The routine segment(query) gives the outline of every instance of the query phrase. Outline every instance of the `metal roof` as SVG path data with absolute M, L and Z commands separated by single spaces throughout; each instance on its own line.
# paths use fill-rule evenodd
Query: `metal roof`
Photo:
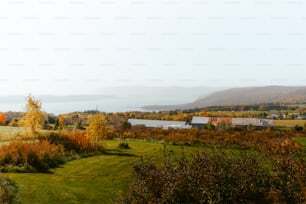
M 192 119 L 191 125 L 192 124 L 208 124 L 209 120 L 209 117 L 204 117 L 194 116 Z
M 145 127 L 158 128 L 167 128 L 165 129 L 172 128 L 177 128 L 177 129 L 181 128 L 185 129 L 189 129 L 190 127 L 190 126 L 185 124 L 187 123 L 183 121 L 173 121 L 159 120 L 155 120 L 137 119 L 129 119 L 128 122 L 133 126 L 140 125 L 144 125 Z

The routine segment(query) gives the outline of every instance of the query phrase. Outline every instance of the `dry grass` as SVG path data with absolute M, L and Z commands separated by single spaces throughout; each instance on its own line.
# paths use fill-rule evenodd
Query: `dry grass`
M 297 125 L 300 126 L 304 127 L 304 125 L 306 122 L 306 120 L 274 120 L 274 123 L 276 127 L 293 127 Z

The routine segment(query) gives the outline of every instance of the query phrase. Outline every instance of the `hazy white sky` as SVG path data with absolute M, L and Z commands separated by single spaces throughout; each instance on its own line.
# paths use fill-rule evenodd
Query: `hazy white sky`
M 103 87 L 116 86 L 215 86 L 219 87 L 277 85 L 305 85 L 306 37 L 306 2 L 301 0 L 181 0 L 6 0 L 0 2 L 0 84 L 1 94 L 66 94 L 99 93 Z

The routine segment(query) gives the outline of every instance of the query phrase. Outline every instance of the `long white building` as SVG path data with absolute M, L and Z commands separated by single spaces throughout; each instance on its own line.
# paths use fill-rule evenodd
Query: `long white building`
M 182 121 L 173 121 L 159 120 L 155 120 L 137 119 L 129 119 L 128 122 L 133 126 L 142 125 L 148 128 L 160 128 L 167 129 L 171 128 L 178 129 L 190 129 L 191 127 L 191 126 L 186 124 L 186 122 Z

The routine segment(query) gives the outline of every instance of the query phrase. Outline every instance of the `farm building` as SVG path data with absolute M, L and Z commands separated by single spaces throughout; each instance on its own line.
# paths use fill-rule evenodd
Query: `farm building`
M 191 125 L 193 127 L 195 127 L 201 129 L 205 127 L 203 126 L 209 123 L 209 117 L 203 117 L 195 116 L 192 118 Z
M 192 118 L 191 126 L 197 128 L 202 129 L 206 125 L 209 123 L 218 128 L 231 127 L 242 127 L 253 126 L 257 128 L 258 129 L 263 129 L 269 127 L 274 126 L 274 121 L 272 120 L 253 118 L 239 118 L 219 117 L 198 117 L 196 116 Z
M 182 121 L 174 121 L 156 120 L 136 119 L 129 119 L 128 122 L 133 126 L 144 126 L 148 128 L 160 128 L 167 129 L 171 128 L 178 129 L 190 129 L 191 127 L 191 126 L 186 124 L 186 122 Z
M 260 129 L 263 128 L 274 126 L 274 121 L 272 120 L 263 119 L 253 118 L 232 118 L 232 126 L 234 127 L 238 127 L 253 126 Z
M 300 115 L 302 116 L 298 116 L 297 119 L 301 120 L 305 120 L 306 119 L 306 115 Z
M 210 120 L 211 124 L 216 127 L 218 127 L 222 125 L 230 126 L 232 123 L 232 118 L 220 117 L 211 117 Z

